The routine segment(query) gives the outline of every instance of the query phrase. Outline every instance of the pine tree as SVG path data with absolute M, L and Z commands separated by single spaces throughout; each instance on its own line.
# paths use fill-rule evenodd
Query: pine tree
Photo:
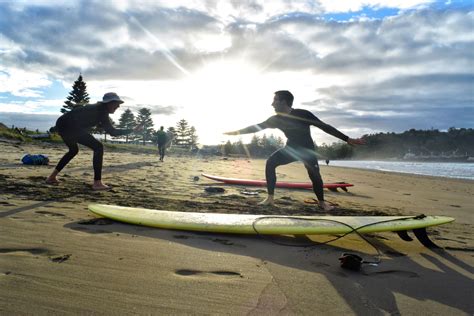
M 152 119 L 151 116 L 151 112 L 148 108 L 143 108 L 139 110 L 139 112 L 136 121 L 137 126 L 141 126 L 142 130 L 141 134 L 143 142 L 143 145 L 145 145 L 146 141 L 150 139 L 152 139 L 153 132 L 154 132 L 153 128 L 154 124 Z
M 223 144 L 222 150 L 224 155 L 228 156 L 229 155 L 233 152 L 233 144 L 228 140 L 224 146 Z
M 189 138 L 189 143 L 190 149 L 192 149 L 197 148 L 198 140 L 198 138 L 196 130 L 194 126 L 191 126 L 190 130 L 189 128 L 189 134 L 188 132 Z
M 248 147 L 251 154 L 255 156 L 259 156 L 261 151 L 260 149 L 260 145 L 259 145 L 261 141 L 259 137 L 255 134 L 254 134 Z
M 186 146 L 190 144 L 188 142 L 189 138 L 189 125 L 187 121 L 183 119 L 177 123 L 175 130 L 176 133 L 175 144 L 179 146 Z
M 69 91 L 69 95 L 66 99 L 65 104 L 61 109 L 61 113 L 66 113 L 79 106 L 83 106 L 89 102 L 89 94 L 87 93 L 87 89 L 86 84 L 83 80 L 82 74 L 80 74 L 78 78 L 74 83 L 72 89 L 73 89 L 70 93 Z
M 119 119 L 119 123 L 118 127 L 122 129 L 134 129 L 136 126 L 135 116 L 130 109 L 126 109 L 121 115 Z M 129 139 L 134 137 L 128 134 L 124 136 L 127 144 L 129 140 Z

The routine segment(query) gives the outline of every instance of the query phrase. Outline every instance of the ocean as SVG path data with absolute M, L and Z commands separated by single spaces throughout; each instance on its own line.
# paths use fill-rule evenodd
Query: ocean
M 442 177 L 474 180 L 474 163 L 438 162 L 422 162 L 388 161 L 373 161 L 341 160 L 331 160 L 328 166 L 336 166 L 356 168 L 378 170 L 382 171 L 395 172 Z M 325 165 L 325 161 L 320 161 L 320 165 Z

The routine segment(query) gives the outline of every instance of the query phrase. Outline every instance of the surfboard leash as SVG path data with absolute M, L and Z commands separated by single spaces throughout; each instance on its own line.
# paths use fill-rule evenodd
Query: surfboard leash
M 296 245 L 282 243 L 272 240 L 270 241 L 283 246 L 304 247 L 314 247 L 331 243 L 352 233 L 355 233 L 373 248 L 374 248 L 377 253 L 375 261 L 369 261 L 363 260 L 359 255 L 348 253 L 343 253 L 339 259 L 341 267 L 348 269 L 357 271 L 360 270 L 362 264 L 372 264 L 377 265 L 381 263 L 381 257 L 382 255 L 380 249 L 359 232 L 360 229 L 378 224 L 402 220 L 419 219 L 426 217 L 424 214 L 400 219 L 392 219 L 380 221 L 363 225 L 358 227 L 354 227 L 346 223 L 340 221 L 320 218 L 313 219 L 294 216 L 265 216 L 255 219 L 252 224 L 252 228 L 262 239 L 265 234 L 261 234 L 256 227 L 258 222 L 265 219 L 283 219 L 310 221 L 321 221 L 335 223 L 348 227 L 350 231 L 327 241 L 318 244 Z

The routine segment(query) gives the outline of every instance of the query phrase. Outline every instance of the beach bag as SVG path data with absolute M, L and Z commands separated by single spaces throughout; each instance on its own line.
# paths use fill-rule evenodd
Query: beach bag
M 26 154 L 21 160 L 23 164 L 30 165 L 48 165 L 49 161 L 49 159 L 46 155 L 38 154 L 36 155 Z

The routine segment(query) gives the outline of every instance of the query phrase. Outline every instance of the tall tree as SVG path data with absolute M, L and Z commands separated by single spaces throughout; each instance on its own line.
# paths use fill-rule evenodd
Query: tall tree
M 185 146 L 189 145 L 188 140 L 189 142 L 189 125 L 188 123 L 184 118 L 177 123 L 175 130 L 176 134 L 175 140 L 175 144 L 179 146 Z
M 152 139 L 153 132 L 154 132 L 153 128 L 154 124 L 152 119 L 151 117 L 151 113 L 150 109 L 144 108 L 143 108 L 139 110 L 138 115 L 136 119 L 136 125 L 142 127 L 141 138 L 142 136 L 143 145 L 145 145 L 146 141 Z
M 188 133 L 189 141 L 189 143 L 190 149 L 194 149 L 196 148 L 198 143 L 198 139 L 197 132 L 194 126 L 191 126 Z
M 61 113 L 66 113 L 77 107 L 83 106 L 88 103 L 90 99 L 87 90 L 86 84 L 84 80 L 81 73 L 78 78 L 74 83 L 72 87 L 72 91 L 69 92 L 69 96 L 66 98 L 65 105 L 60 109 Z
M 135 116 L 130 109 L 126 109 L 121 115 L 119 119 L 119 123 L 118 127 L 122 129 L 134 129 L 136 126 Z M 125 134 L 126 143 L 128 143 L 129 139 L 134 136 L 130 136 L 128 133 L 126 136 Z

